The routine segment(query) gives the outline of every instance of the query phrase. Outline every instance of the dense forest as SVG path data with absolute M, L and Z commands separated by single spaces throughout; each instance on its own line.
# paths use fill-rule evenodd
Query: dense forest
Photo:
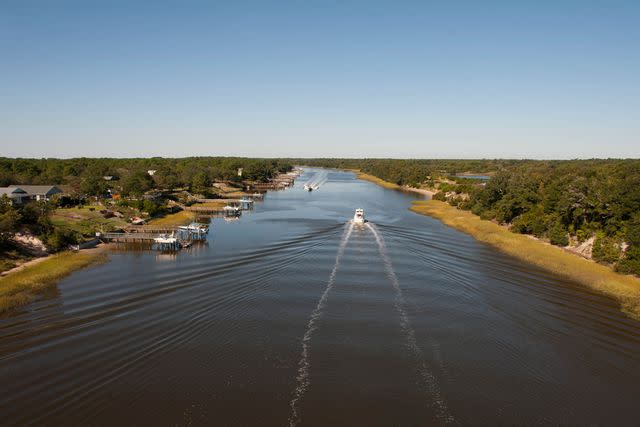
M 173 159 L 156 157 L 127 159 L 107 158 L 39 159 L 22 159 L 0 158 L 0 187 L 17 184 L 35 184 L 68 185 L 77 192 L 89 195 L 101 195 L 109 185 L 102 177 L 109 176 L 120 183 L 116 186 L 125 194 L 142 193 L 152 188 L 203 187 L 214 181 L 233 181 L 248 180 L 265 182 L 278 173 L 290 170 L 292 164 L 276 159 L 257 159 L 226 157 L 197 157 Z M 237 176 L 238 167 L 243 169 L 242 177 Z M 156 170 L 152 178 L 147 170 Z
M 356 169 L 400 185 L 429 188 L 436 191 L 434 198 L 445 201 L 462 209 L 469 210 L 483 218 L 507 225 L 514 232 L 533 235 L 560 246 L 590 244 L 593 259 L 612 265 L 620 272 L 640 274 L 640 160 L 619 160 L 615 159 L 551 161 L 517 160 L 411 160 L 377 159 L 298 159 L 293 162 L 314 166 Z M 489 174 L 492 178 L 485 182 L 465 178 L 457 175 L 465 172 Z

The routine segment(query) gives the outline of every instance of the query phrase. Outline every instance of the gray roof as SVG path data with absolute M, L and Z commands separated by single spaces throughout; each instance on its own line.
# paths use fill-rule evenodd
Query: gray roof
M 0 187 L 0 196 L 5 195 L 9 197 L 17 195 L 22 195 L 27 194 L 27 192 L 21 188 L 13 186 L 11 187 Z
M 34 195 L 50 195 L 57 194 L 63 192 L 59 188 L 53 185 L 12 185 L 7 188 L 19 188 L 25 191 L 26 193 Z

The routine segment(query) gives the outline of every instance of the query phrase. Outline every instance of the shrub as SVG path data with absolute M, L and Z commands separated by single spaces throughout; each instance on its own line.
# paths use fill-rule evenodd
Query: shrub
M 481 211 L 480 217 L 481 219 L 486 220 L 491 220 L 495 218 L 496 216 L 496 215 L 495 211 L 491 210 L 486 210 L 482 212 Z
M 630 247 L 626 252 L 623 257 L 617 265 L 616 270 L 622 273 L 640 275 L 640 247 Z
M 559 221 L 555 221 L 549 229 L 548 234 L 549 239 L 552 244 L 556 245 L 565 246 L 569 244 L 568 233 L 566 227 Z
M 54 231 L 46 235 L 44 240 L 47 247 L 51 252 L 58 252 L 65 249 L 70 245 L 76 244 L 78 240 L 77 237 L 73 231 L 60 229 L 55 229 Z
M 434 200 L 442 201 L 446 201 L 445 191 L 439 191 L 433 195 L 432 198 Z
M 532 234 L 538 237 L 542 237 L 547 229 L 547 221 L 544 214 L 541 209 L 534 209 L 517 217 L 512 224 L 512 231 L 522 234 Z
M 594 259 L 600 262 L 611 263 L 615 263 L 620 259 L 621 251 L 620 247 L 618 243 L 615 239 L 605 236 L 599 232 L 594 243 L 592 254 Z

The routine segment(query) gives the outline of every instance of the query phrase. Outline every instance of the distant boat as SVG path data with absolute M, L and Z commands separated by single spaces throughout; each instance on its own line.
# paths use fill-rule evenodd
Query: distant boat
M 154 242 L 158 244 L 167 245 L 176 245 L 178 241 L 177 238 L 172 235 L 161 234 L 161 235 L 155 238 L 154 237 Z
M 200 223 L 195 222 L 191 223 L 191 224 L 183 226 L 182 226 L 177 227 L 182 230 L 193 232 L 202 233 L 208 233 L 209 229 L 208 225 Z
M 228 205 L 223 207 L 223 210 L 225 214 L 225 216 L 238 216 L 241 214 L 242 210 L 240 207 Z
M 313 191 L 313 186 L 306 184 L 305 183 L 304 188 L 305 190 L 309 192 Z
M 243 198 L 239 200 L 239 202 L 243 209 L 250 209 L 253 207 L 254 201 L 253 199 L 247 197 L 243 197 Z
M 365 223 L 366 220 L 365 219 L 364 210 L 361 208 L 359 208 L 355 210 L 355 212 L 353 220 L 354 223 L 361 223 L 359 224 Z

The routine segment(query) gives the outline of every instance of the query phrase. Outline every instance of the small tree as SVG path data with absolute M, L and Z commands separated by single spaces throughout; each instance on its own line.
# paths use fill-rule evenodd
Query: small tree
M 566 227 L 558 220 L 553 223 L 548 232 L 549 239 L 552 244 L 556 245 L 565 246 L 569 244 L 568 233 Z
M 191 188 L 193 192 L 203 194 L 207 192 L 211 184 L 209 177 L 207 173 L 202 171 L 194 175 L 191 182 Z
M 608 263 L 616 263 L 620 258 L 621 254 L 621 250 L 620 246 L 616 240 L 606 236 L 602 233 L 598 233 L 594 243 L 592 254 L 593 258 L 598 261 Z

